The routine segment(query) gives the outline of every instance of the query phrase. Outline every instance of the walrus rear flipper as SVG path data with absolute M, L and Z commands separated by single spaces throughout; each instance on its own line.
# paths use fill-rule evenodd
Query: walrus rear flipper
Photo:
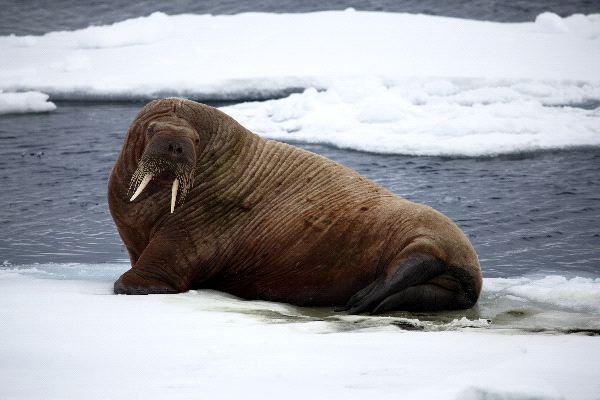
M 372 314 L 377 314 L 389 311 L 401 310 L 404 311 L 433 311 L 446 310 L 459 308 L 469 308 L 467 307 L 462 307 L 458 304 L 456 292 L 441 287 L 433 284 L 423 284 L 409 287 L 385 298 L 372 312 Z
M 447 271 L 447 265 L 432 255 L 420 253 L 414 253 L 407 257 L 390 273 L 381 276 L 372 283 L 352 296 L 344 307 L 335 311 L 347 311 L 351 314 L 358 314 L 369 310 L 374 313 L 392 310 L 409 310 L 404 305 L 420 304 L 425 305 L 435 300 L 437 286 L 428 289 L 433 296 L 433 300 L 421 296 L 429 294 L 424 290 L 416 290 L 424 286 L 428 287 L 433 285 L 422 285 Z M 452 296 L 453 292 L 440 288 Z M 412 306 L 412 310 L 421 309 Z

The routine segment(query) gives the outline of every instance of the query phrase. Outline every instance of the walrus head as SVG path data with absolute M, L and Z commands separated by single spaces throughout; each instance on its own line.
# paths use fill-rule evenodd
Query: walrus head
M 143 191 L 151 181 L 163 186 L 171 187 L 171 205 L 170 210 L 173 214 L 176 205 L 182 204 L 193 183 L 194 169 L 196 162 L 196 148 L 199 142 L 199 136 L 195 129 L 182 118 L 169 118 L 165 120 L 157 120 L 150 122 L 145 130 L 145 147 L 141 158 L 131 180 L 129 190 L 132 195 L 129 201 L 134 201 Z

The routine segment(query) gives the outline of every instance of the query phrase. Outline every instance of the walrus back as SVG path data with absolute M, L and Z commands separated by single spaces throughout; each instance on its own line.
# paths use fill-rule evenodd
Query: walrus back
M 478 269 L 472 248 L 460 230 L 447 218 L 431 208 L 413 203 L 393 194 L 352 170 L 319 155 L 282 143 L 258 138 L 255 157 L 251 163 L 259 166 L 245 168 L 245 177 L 239 180 L 244 186 L 253 188 L 242 203 L 249 210 L 258 209 L 252 218 L 236 226 L 237 245 L 232 257 L 236 265 L 235 276 L 223 276 L 219 287 L 247 298 L 268 298 L 275 300 L 290 301 L 288 293 L 299 293 L 292 301 L 297 304 L 320 305 L 343 302 L 354 292 L 376 278 L 396 256 L 413 241 L 420 237 L 430 237 L 446 256 L 442 260 L 460 275 L 462 271 L 473 272 Z M 304 289 L 300 292 L 288 287 L 288 282 Z M 447 235 L 457 237 L 456 242 L 447 239 Z M 249 257 L 248 248 L 254 250 Z M 253 286 L 246 282 L 257 282 Z

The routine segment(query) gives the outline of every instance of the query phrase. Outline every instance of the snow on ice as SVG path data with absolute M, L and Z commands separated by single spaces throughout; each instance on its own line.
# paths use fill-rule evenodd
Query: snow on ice
M 416 155 L 460 155 L 475 156 L 581 146 L 600 146 L 600 107 L 590 109 L 556 104 L 585 103 L 596 97 L 600 99 L 600 87 L 583 84 L 579 86 L 546 83 L 516 82 L 491 84 L 485 81 L 413 80 L 392 84 L 372 79 L 367 81 L 336 84 L 324 91 L 309 89 L 282 99 L 244 103 L 222 109 L 245 126 L 263 136 L 279 140 L 327 144 L 343 148 L 381 153 L 396 153 Z
M 15 399 L 46 398 L 139 398 L 172 399 L 196 397 L 223 399 L 240 396 L 251 399 L 290 398 L 396 399 L 400 397 L 414 399 L 590 399 L 600 393 L 600 342 L 594 337 L 579 335 L 537 335 L 491 330 L 486 320 L 458 317 L 446 324 L 448 330 L 418 332 L 403 330 L 388 322 L 392 317 L 349 316 L 335 320 L 308 316 L 300 309 L 283 304 L 243 301 L 214 291 L 192 291 L 178 295 L 112 296 L 112 279 L 128 266 L 107 265 L 108 272 L 85 279 L 79 271 L 102 271 L 102 265 L 84 265 L 80 268 L 75 265 L 40 265 L 34 268 L 18 269 L 6 265 L 0 272 L 0 397 Z M 415 326 L 427 324 L 416 320 Z
M 5 93 L 0 90 L 0 114 L 28 113 L 37 112 L 46 112 L 55 110 L 56 108 L 55 104 L 47 100 L 50 97 L 46 94 L 34 91 L 11 93 Z
M 361 11 L 348 10 L 297 14 L 246 13 L 235 15 L 167 15 L 159 12 L 105 26 L 94 26 L 76 31 L 47 33 L 41 36 L 0 36 L 0 90 L 7 92 L 38 91 L 49 94 L 52 100 L 145 99 L 174 94 L 200 100 L 263 100 L 296 92 L 287 98 L 230 107 L 225 110 L 262 135 L 283 140 L 316 142 L 365 151 L 427 155 L 483 155 L 600 144 L 600 14 L 563 17 L 548 12 L 527 23 L 499 23 L 433 16 Z

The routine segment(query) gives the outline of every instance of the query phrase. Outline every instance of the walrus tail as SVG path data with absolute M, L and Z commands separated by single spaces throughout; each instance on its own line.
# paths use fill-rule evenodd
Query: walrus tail
M 352 296 L 344 307 L 338 309 L 335 311 L 347 311 L 351 314 L 357 314 L 365 312 L 376 314 L 388 311 L 432 311 L 462 309 L 470 308 L 476 303 L 479 294 L 472 276 L 468 272 L 458 268 L 449 268 L 444 262 L 429 254 L 416 253 L 409 256 L 390 274 L 379 277 L 375 281 Z

